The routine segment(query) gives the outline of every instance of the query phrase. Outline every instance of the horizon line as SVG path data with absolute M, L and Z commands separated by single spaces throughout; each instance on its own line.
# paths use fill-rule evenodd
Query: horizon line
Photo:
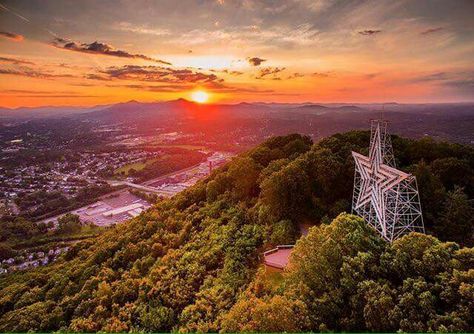
M 214 106 L 218 105 L 227 106 L 234 106 L 242 104 L 278 104 L 282 105 L 285 104 L 302 105 L 306 104 L 311 105 L 329 105 L 333 104 L 346 105 L 420 105 L 465 104 L 474 104 L 474 100 L 468 101 L 444 102 L 398 102 L 394 101 L 386 102 L 336 102 L 338 101 L 330 102 L 315 102 L 311 101 L 295 102 L 276 102 L 272 101 L 268 102 L 262 101 L 258 101 L 252 102 L 244 101 L 232 103 L 198 103 L 185 98 L 177 98 L 179 99 L 150 101 L 149 102 L 143 101 L 139 101 L 135 99 L 106 104 L 76 105 L 52 105 L 30 106 L 22 106 L 16 107 L 0 106 L 1 109 L 15 110 L 27 108 L 31 109 L 50 108 L 88 108 L 112 106 L 119 104 L 125 104 L 134 102 L 144 104 L 163 103 L 183 101 L 197 105 L 208 106 Z

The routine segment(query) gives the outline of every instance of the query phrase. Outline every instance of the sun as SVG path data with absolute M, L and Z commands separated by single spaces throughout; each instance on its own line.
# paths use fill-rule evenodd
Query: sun
M 199 90 L 191 93 L 191 98 L 194 102 L 201 103 L 206 103 L 209 99 L 209 95 L 207 92 L 200 90 Z

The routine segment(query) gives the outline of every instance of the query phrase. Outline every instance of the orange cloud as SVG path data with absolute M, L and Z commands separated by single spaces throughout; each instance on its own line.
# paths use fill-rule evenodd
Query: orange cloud
M 15 58 L 4 57 L 0 57 L 0 63 L 9 63 L 17 65 L 23 64 L 26 65 L 34 65 L 34 63 L 29 61 L 24 60 Z
M 157 59 L 141 54 L 133 54 L 126 51 L 120 50 L 115 49 L 110 45 L 96 41 L 92 43 L 79 43 L 61 38 L 55 38 L 51 45 L 55 46 L 55 47 L 67 50 L 86 53 L 106 55 L 111 56 L 123 58 L 132 58 L 141 59 L 164 64 L 166 65 L 170 65 L 172 64 L 163 60 Z
M 2 37 L 16 42 L 20 42 L 24 40 L 24 36 L 17 34 L 9 32 L 1 31 L 0 32 L 0 37 Z
M 0 75 L 12 75 L 33 78 L 45 79 L 64 78 L 73 78 L 74 76 L 70 74 L 59 74 L 40 71 L 28 67 L 22 66 L 24 67 L 19 67 L 14 69 L 10 68 L 6 68 L 4 67 L 0 68 Z
M 366 29 L 368 30 L 364 30 L 357 32 L 360 34 L 366 36 L 371 36 L 377 34 L 381 32 L 381 30 L 380 30 Z
M 253 57 L 248 59 L 249 64 L 253 65 L 254 66 L 259 66 L 261 63 L 266 61 L 266 59 L 264 59 L 257 57 Z
M 444 28 L 442 27 L 438 27 L 434 28 L 430 28 L 425 30 L 420 33 L 422 35 L 426 35 L 431 34 L 444 30 Z
M 275 75 L 285 70 L 285 67 L 265 67 L 260 70 L 258 76 L 257 75 L 256 79 L 261 79 L 267 76 L 272 76 L 272 79 L 277 80 L 281 79 L 275 76 Z
M 100 73 L 87 76 L 88 79 L 107 80 L 113 79 L 130 80 L 146 82 L 180 83 L 195 83 L 218 82 L 224 81 L 213 74 L 208 74 L 201 72 L 188 69 L 175 69 L 168 67 L 152 66 L 126 65 L 119 67 L 114 66 L 108 68 Z

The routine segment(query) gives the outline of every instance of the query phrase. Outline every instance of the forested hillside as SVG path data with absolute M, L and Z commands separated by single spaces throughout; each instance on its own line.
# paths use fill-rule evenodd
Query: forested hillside
M 359 218 L 341 212 L 349 212 L 354 172 L 351 150 L 367 153 L 369 132 L 350 132 L 333 136 L 313 144 L 309 138 L 298 135 L 272 138 L 217 170 L 207 179 L 169 200 L 163 200 L 143 214 L 92 239 L 78 243 L 54 264 L 26 272 L 19 272 L 0 278 L 0 331 L 46 331 L 61 330 L 90 332 L 99 331 L 227 331 L 398 331 L 474 331 L 474 253 L 473 244 L 474 150 L 466 146 L 435 142 L 429 139 L 417 141 L 393 137 L 393 141 L 398 167 L 417 176 L 428 235 L 413 233 L 398 240 L 391 245 L 386 243 Z M 281 277 L 265 273 L 262 267 L 262 252 L 275 245 L 292 243 L 298 240 L 288 270 Z M 307 236 L 300 239 L 299 224 L 315 225 Z

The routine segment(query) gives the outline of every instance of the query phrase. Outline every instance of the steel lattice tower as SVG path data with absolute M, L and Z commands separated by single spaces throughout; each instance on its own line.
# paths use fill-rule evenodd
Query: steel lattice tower
M 383 238 L 390 242 L 411 231 L 424 232 L 424 228 L 416 178 L 412 175 L 396 169 L 395 161 L 390 136 L 387 132 L 387 121 L 373 120 L 371 124 L 371 133 L 369 157 L 352 151 L 355 162 L 355 172 L 352 211 L 364 218 L 366 222 L 381 234 Z

